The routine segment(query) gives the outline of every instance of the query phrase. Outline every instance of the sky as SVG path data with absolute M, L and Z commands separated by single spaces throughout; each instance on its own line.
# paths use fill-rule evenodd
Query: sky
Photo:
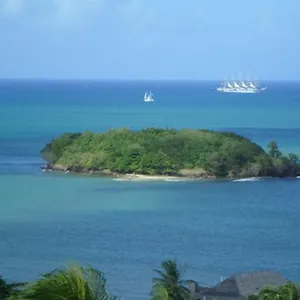
M 172 0 L 0 0 L 0 78 L 29 79 L 86 79 L 101 80 L 106 79 L 145 80 L 218 80 L 240 78 L 262 80 L 300 80 L 300 0 Z

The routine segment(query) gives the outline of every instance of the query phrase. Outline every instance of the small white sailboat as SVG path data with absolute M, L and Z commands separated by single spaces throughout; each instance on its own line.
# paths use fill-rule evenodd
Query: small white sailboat
M 154 100 L 152 92 L 150 90 L 149 94 L 147 91 L 144 95 L 144 102 L 154 102 Z

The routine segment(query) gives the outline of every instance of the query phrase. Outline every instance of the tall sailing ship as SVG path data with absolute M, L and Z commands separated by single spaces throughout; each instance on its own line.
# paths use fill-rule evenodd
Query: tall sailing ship
M 217 91 L 221 92 L 230 93 L 258 93 L 267 89 L 267 87 L 261 88 L 260 89 L 259 85 L 250 81 L 224 81 L 221 86 L 217 88 Z

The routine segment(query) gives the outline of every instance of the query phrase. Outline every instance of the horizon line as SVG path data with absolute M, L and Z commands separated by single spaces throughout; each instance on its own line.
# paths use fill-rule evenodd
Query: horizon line
M 64 82 L 118 82 L 172 82 L 218 82 L 222 82 L 225 80 L 217 79 L 133 79 L 111 78 L 102 79 L 98 78 L 45 78 L 0 78 L 0 81 L 31 81 Z M 259 80 L 249 80 L 252 81 L 276 82 L 300 82 L 300 79 L 263 79 Z M 239 81 L 241 80 L 236 80 Z

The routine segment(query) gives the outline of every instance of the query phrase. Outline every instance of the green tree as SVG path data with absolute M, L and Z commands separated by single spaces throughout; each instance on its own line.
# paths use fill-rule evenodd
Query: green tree
M 44 300 L 114 300 L 118 298 L 108 293 L 106 285 L 106 280 L 103 273 L 91 267 L 85 268 L 75 264 L 74 264 L 64 269 L 59 269 L 47 274 L 42 275 L 41 279 L 25 287 L 20 295 L 21 299 Z
M 289 153 L 288 156 L 288 158 L 291 164 L 296 165 L 299 161 L 299 156 L 295 154 L 291 153 Z
M 300 298 L 300 293 L 298 287 L 292 282 L 288 282 L 288 283 L 280 287 L 279 288 L 278 290 L 283 300 L 299 300 Z
M 168 293 L 165 287 L 164 287 L 160 284 L 155 284 L 152 289 L 151 294 L 151 300 L 172 300 L 169 297 Z
M 298 287 L 293 283 L 289 282 L 284 285 L 279 287 L 267 287 L 261 290 L 258 296 L 258 300 L 298 300 L 300 299 L 300 295 Z
M 158 291 L 160 296 L 159 300 L 166 296 L 162 291 L 167 291 L 168 299 L 177 300 L 182 300 L 191 299 L 191 295 L 189 291 L 186 286 L 187 282 L 183 280 L 184 270 L 179 266 L 175 260 L 167 260 L 162 262 L 161 266 L 162 270 L 155 269 L 154 272 L 159 276 L 153 278 L 153 285 L 152 289 L 154 296 L 156 290 L 156 296 Z
M 11 297 L 12 296 L 16 295 L 20 292 L 20 288 L 25 285 L 23 284 L 25 283 L 7 283 L 0 275 L 0 300 L 7 299 Z
M 78 172 L 117 173 L 121 174 L 128 173 L 159 175 L 172 175 L 193 174 L 200 177 L 207 176 L 224 177 L 279 176 L 283 177 L 290 176 L 295 176 L 300 168 L 298 157 L 294 155 L 285 156 L 279 151 L 277 143 L 273 141 L 268 145 L 269 155 L 259 146 L 247 139 L 233 133 L 202 130 L 179 130 L 152 128 L 135 131 L 131 131 L 127 129 L 116 129 L 103 133 L 83 132 L 85 133 L 64 134 L 48 143 L 41 151 L 42 156 L 50 166 L 59 169 L 68 169 Z M 201 169 L 200 173 L 194 172 Z
M 283 155 L 282 154 L 279 150 L 278 144 L 274 141 L 272 141 L 268 144 L 269 154 L 270 156 L 274 158 L 279 158 Z

